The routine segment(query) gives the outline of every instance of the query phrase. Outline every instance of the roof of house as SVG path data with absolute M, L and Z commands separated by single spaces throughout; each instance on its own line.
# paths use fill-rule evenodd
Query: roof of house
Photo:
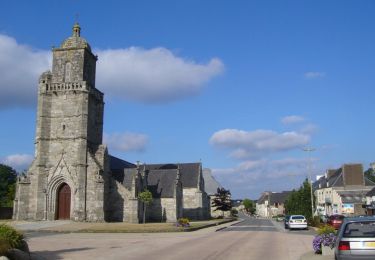
M 334 170 L 336 171 L 330 170 L 330 175 L 328 178 L 324 176 L 323 175 L 320 179 L 313 183 L 313 188 L 314 190 L 323 188 L 334 187 L 343 187 L 344 185 L 343 169 L 341 166 L 341 168 Z M 370 180 L 365 176 L 364 177 L 365 186 L 375 186 L 375 183 Z M 353 165 L 347 164 L 342 167 L 346 167 L 348 171 L 353 170 L 349 167 Z
M 368 193 L 367 191 L 366 196 L 371 197 L 375 196 L 375 188 L 371 189 Z
M 217 189 L 222 187 L 217 181 L 212 174 L 211 170 L 207 168 L 206 168 L 204 169 L 203 170 L 204 186 L 205 192 L 209 195 L 213 195 L 217 193 Z
M 281 192 L 263 192 L 261 196 L 257 201 L 256 203 L 259 204 L 264 204 L 266 200 L 271 205 L 276 203 L 280 204 L 284 204 L 287 198 L 292 191 L 283 191 Z
M 282 192 L 278 192 L 270 193 L 270 202 L 268 203 L 273 204 L 277 203 L 280 204 L 284 204 L 287 198 L 291 192 L 292 191 L 284 191 Z

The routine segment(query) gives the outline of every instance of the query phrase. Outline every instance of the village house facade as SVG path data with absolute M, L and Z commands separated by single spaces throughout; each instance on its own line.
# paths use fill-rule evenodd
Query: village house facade
M 345 164 L 338 169 L 331 169 L 327 170 L 324 176 L 320 177 L 317 181 L 313 183 L 313 189 L 316 200 L 316 215 L 324 215 L 341 214 L 349 216 L 354 215 L 361 215 L 366 214 L 366 195 L 371 189 L 375 187 L 375 183 L 374 183 L 364 176 L 364 173 L 362 164 Z
M 286 200 L 288 196 L 291 192 L 289 191 L 277 192 L 273 192 L 267 191 L 262 193 L 261 197 L 257 200 L 256 205 L 256 214 L 257 214 L 262 217 L 267 217 L 265 218 L 276 216 L 280 214 L 285 214 L 285 209 L 284 205 Z

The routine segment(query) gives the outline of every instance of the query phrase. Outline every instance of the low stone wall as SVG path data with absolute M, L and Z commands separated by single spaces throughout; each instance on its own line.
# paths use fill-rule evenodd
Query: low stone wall
M 11 207 L 0 207 L 0 219 L 12 219 L 13 212 L 13 208 Z

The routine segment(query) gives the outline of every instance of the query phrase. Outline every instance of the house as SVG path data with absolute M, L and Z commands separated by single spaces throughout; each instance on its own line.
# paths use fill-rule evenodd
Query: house
M 328 169 L 323 177 L 321 177 L 312 185 L 314 194 L 316 201 L 316 214 L 321 215 L 343 214 L 348 216 L 353 215 L 360 215 L 365 214 L 364 206 L 366 201 L 366 195 L 375 185 L 375 183 L 364 176 L 363 168 L 362 164 L 357 164 L 353 163 L 351 164 L 345 164 L 338 169 Z
M 291 192 L 292 191 L 273 192 L 267 191 L 262 193 L 261 197 L 257 200 L 256 205 L 256 214 L 257 214 L 262 217 L 271 217 L 276 216 L 280 214 L 285 214 L 285 210 L 284 205 L 287 198 Z

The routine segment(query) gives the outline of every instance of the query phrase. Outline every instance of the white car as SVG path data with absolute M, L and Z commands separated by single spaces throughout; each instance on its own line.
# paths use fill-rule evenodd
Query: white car
M 307 222 L 306 218 L 302 215 L 291 215 L 289 219 L 288 225 L 290 230 L 295 229 L 308 229 Z

